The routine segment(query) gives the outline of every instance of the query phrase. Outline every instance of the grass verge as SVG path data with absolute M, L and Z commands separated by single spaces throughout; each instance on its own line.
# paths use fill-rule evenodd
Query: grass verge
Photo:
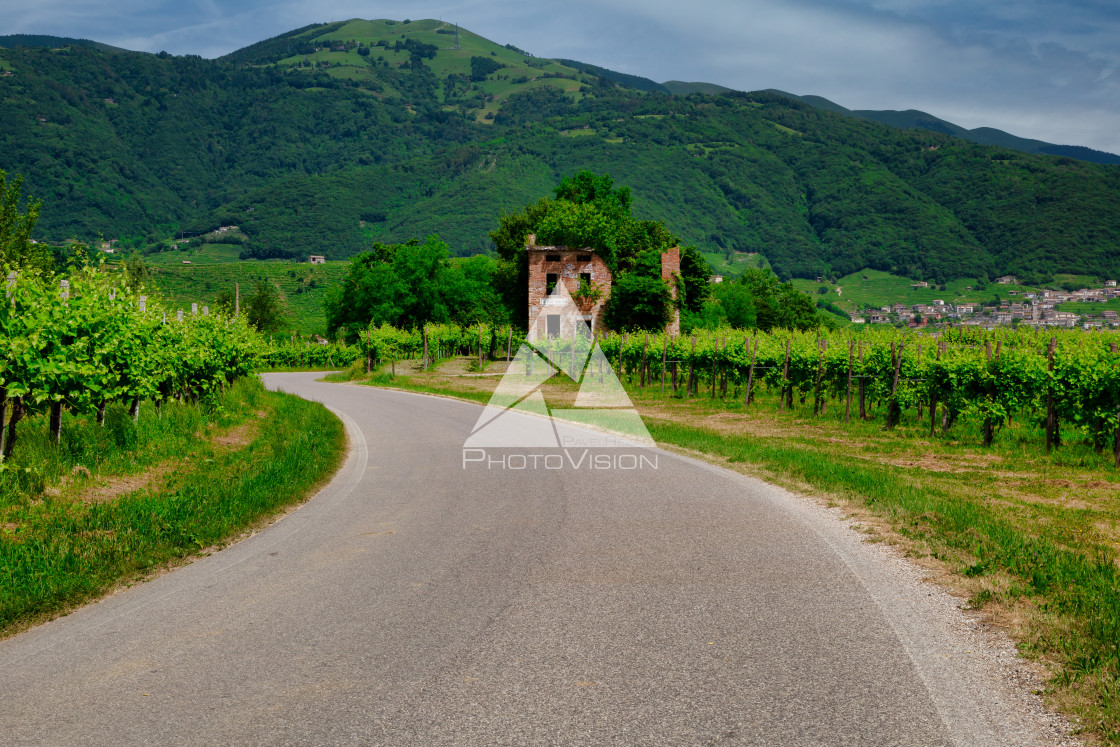
M 1044 453 L 1038 419 L 1025 412 L 1001 431 L 992 447 L 983 448 L 979 422 L 962 419 L 949 434 L 929 436 L 928 415 L 907 411 L 900 426 L 886 431 L 878 420 L 844 422 L 844 402 L 832 401 L 819 418 L 812 415 L 812 402 L 798 404 L 794 412 L 778 412 L 776 394 L 762 390 L 748 409 L 739 398 L 681 397 L 627 383 L 626 389 L 657 442 L 840 506 L 883 538 L 896 544 L 996 626 L 1006 629 L 1026 656 L 1041 664 L 1048 676 L 1045 700 L 1068 715 L 1085 735 L 1107 744 L 1120 744 L 1120 570 L 1116 561 L 1120 540 L 1120 477 L 1110 460 L 1071 434 L 1065 446 L 1051 454 Z M 396 377 L 381 369 L 368 377 L 358 368 L 332 378 L 487 402 L 500 377 L 472 376 L 464 359 L 427 372 L 398 361 Z M 551 407 L 571 406 L 577 386 L 566 379 L 541 387 Z
M 224 545 L 302 499 L 334 472 L 346 452 L 344 426 L 321 405 L 265 390 L 258 379 L 244 379 L 212 402 L 199 406 L 168 404 L 159 417 L 149 407 L 135 424 L 122 408 L 110 408 L 104 428 L 80 418 L 65 417 L 62 445 L 48 443 L 45 425 L 33 419 L 24 422 L 18 451 L 0 474 L 0 636 L 11 635 L 115 589 Z

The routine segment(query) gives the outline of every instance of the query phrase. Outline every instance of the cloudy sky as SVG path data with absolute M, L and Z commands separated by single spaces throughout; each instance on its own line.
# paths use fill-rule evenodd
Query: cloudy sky
M 500 43 L 512 43 L 539 56 L 571 58 L 658 80 L 708 81 L 743 90 L 776 88 L 799 94 L 818 94 L 852 109 L 921 109 L 966 127 L 991 126 L 1022 136 L 1120 153 L 1120 4 L 1115 0 L 831 0 L 569 0 L 543 3 L 532 0 L 434 0 L 430 2 L 317 0 L 0 0 L 0 34 L 31 33 L 84 37 L 135 50 L 216 56 L 308 23 L 353 18 L 443 18 Z

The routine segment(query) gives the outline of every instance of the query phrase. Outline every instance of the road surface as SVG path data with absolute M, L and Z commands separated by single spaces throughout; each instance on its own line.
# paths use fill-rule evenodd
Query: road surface
M 257 535 L 197 562 L 0 643 L 0 742 L 25 744 L 163 743 L 461 745 L 501 744 L 1020 745 L 1042 743 L 1041 731 L 978 668 L 943 621 L 929 617 L 921 584 L 903 584 L 849 529 L 780 489 L 667 453 L 650 450 L 641 468 L 517 469 L 463 463 L 463 446 L 481 407 L 444 398 L 316 382 L 313 374 L 267 374 L 267 384 L 325 403 L 344 418 L 352 450 L 336 479 L 309 503 Z

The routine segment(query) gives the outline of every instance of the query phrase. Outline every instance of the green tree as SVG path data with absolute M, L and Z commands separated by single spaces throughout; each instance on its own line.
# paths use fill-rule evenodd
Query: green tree
M 590 248 L 607 264 L 616 282 L 628 273 L 636 272 L 642 255 L 650 250 L 658 255 L 680 241 L 660 221 L 636 220 L 630 215 L 632 195 L 628 187 L 615 188 L 611 177 L 582 171 L 563 179 L 554 190 L 554 199 L 541 199 L 517 213 L 501 215 L 497 229 L 490 234 L 501 260 L 494 273 L 495 287 L 505 303 L 510 319 L 526 325 L 528 276 L 525 243 L 530 234 L 536 234 L 538 244 Z M 711 272 L 697 251 L 689 257 L 687 282 L 695 281 L 692 295 L 703 298 L 699 276 L 707 283 Z M 660 281 L 660 266 L 658 260 L 656 275 Z
M 807 330 L 822 327 L 832 327 L 836 324 L 826 315 L 819 313 L 812 299 L 806 294 L 800 292 L 790 283 L 781 283 L 769 269 L 759 268 L 748 268 L 736 283 L 746 287 L 754 299 L 757 327 L 765 331 L 773 329 Z
M 573 175 L 562 179 L 560 184 L 554 189 L 554 195 L 557 200 L 562 200 L 578 204 L 598 204 L 602 211 L 621 217 L 630 215 L 633 192 L 627 187 L 613 188 L 613 179 L 608 175 L 599 175 L 587 170 L 582 170 Z
M 49 268 L 52 263 L 51 255 L 46 248 L 32 243 L 31 234 L 38 219 L 41 202 L 28 199 L 25 211 L 20 211 L 22 176 L 16 175 L 8 182 L 6 171 L 0 170 L 0 269 L 11 271 L 43 271 Z
M 216 294 L 213 306 L 216 312 L 223 316 L 233 317 L 237 303 L 235 296 L 235 292 L 231 289 L 225 289 Z
M 712 291 L 711 269 L 701 252 L 694 246 L 689 245 L 682 250 L 680 261 L 681 288 L 682 294 L 681 304 L 682 308 L 694 312 L 700 311 Z
M 357 331 L 371 325 L 380 326 L 384 324 L 413 329 L 428 323 L 456 322 L 465 324 L 504 321 L 507 317 L 495 285 L 497 266 L 489 257 L 481 256 L 454 262 L 449 259 L 449 246 L 433 234 L 422 244 L 415 240 L 402 244 L 375 244 L 372 249 L 353 258 L 343 283 L 329 289 L 324 300 L 328 336 L 334 337 L 342 327 L 348 329 L 351 341 L 357 336 Z
M 610 298 L 605 311 L 604 321 L 609 328 L 618 331 L 644 331 L 661 332 L 669 322 L 671 311 L 671 293 L 665 282 L 659 277 L 652 277 L 646 274 L 631 273 L 624 275 L 613 284 Z
M 151 277 L 146 263 L 141 255 L 137 252 L 133 252 L 127 261 L 125 266 L 126 280 L 127 287 L 133 291 L 137 291 L 141 290 Z
M 269 332 L 278 330 L 282 327 L 284 320 L 284 310 L 277 287 L 266 280 L 262 279 L 257 282 L 255 291 L 246 301 L 246 318 L 249 324 L 260 332 Z
M 718 305 L 721 309 L 727 324 L 737 328 L 755 328 L 757 324 L 758 311 L 756 305 L 756 299 L 747 286 L 741 283 L 725 282 L 715 286 L 711 293 L 710 305 Z

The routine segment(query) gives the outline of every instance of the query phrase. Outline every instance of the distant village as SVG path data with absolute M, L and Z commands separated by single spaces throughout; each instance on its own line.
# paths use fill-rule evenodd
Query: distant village
M 1104 303 L 1120 296 L 1120 291 L 1115 280 L 1108 280 L 1099 288 L 1087 288 L 1074 291 L 1048 290 L 1029 291 L 1021 290 L 1007 290 L 1008 299 L 1003 299 L 998 306 L 970 303 L 954 304 L 936 299 L 928 303 L 909 305 L 898 303 L 875 310 L 868 309 L 850 316 L 853 323 L 904 325 L 914 328 L 954 325 L 974 326 L 986 329 L 1001 327 L 1023 326 L 1031 328 L 1080 328 L 1086 330 L 1120 327 L 1117 311 L 1110 309 L 1081 313 L 1058 310 L 1059 305 L 1067 303 Z M 1004 285 L 1017 285 L 1017 279 L 1013 276 L 999 277 L 995 282 Z M 929 287 L 926 282 L 917 282 L 911 287 L 918 288 Z

